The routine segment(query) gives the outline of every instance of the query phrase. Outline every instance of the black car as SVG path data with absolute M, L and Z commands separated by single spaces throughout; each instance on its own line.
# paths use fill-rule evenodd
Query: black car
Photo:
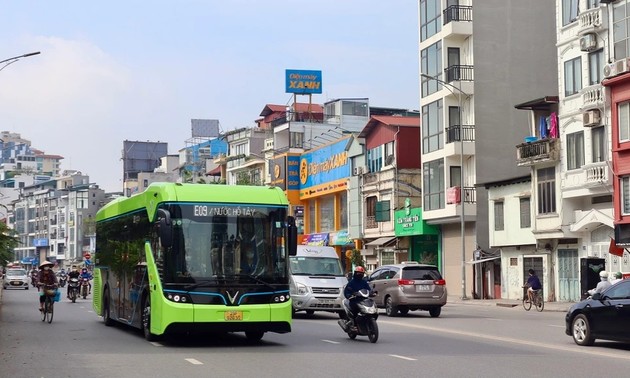
M 568 311 L 565 319 L 566 327 L 565 331 L 567 335 L 572 336 L 576 344 L 583 346 L 592 345 L 596 339 L 602 339 L 625 342 L 630 342 L 630 288 L 630 280 L 626 279 L 616 283 L 604 291 L 573 305 Z

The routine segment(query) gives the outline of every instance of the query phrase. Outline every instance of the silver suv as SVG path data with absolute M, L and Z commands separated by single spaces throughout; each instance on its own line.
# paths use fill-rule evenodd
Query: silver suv
M 438 317 L 441 313 L 441 307 L 447 303 L 447 293 L 445 282 L 436 266 L 421 264 L 414 262 L 406 262 L 401 264 L 385 265 L 378 268 L 368 277 L 369 285 L 378 292 L 374 300 L 379 308 L 385 308 L 387 316 L 397 316 L 398 312 L 405 316 L 410 310 L 428 310 L 431 317 Z

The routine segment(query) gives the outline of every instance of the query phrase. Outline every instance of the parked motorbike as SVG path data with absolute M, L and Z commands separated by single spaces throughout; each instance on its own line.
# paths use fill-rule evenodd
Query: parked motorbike
M 84 277 L 85 278 L 81 278 L 81 295 L 83 299 L 86 299 L 88 294 L 89 286 L 89 279 Z
M 354 314 L 351 308 L 349 299 L 343 300 L 343 305 L 347 319 L 341 319 L 337 322 L 348 335 L 350 339 L 355 339 L 357 335 L 364 336 L 368 336 L 370 343 L 376 343 L 379 335 L 378 327 L 376 321 L 378 317 L 378 311 L 374 301 L 370 298 L 376 295 L 375 291 L 371 293 L 366 289 L 361 289 L 351 297 L 358 309 L 358 313 Z
M 78 278 L 72 277 L 74 278 L 70 278 L 68 284 L 69 288 L 68 295 L 70 299 L 73 303 L 75 303 L 78 296 L 79 296 L 79 292 L 81 284 Z

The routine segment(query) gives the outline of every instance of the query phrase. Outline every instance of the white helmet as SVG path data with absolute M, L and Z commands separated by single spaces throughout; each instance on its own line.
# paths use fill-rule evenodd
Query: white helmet
M 602 279 L 603 278 L 607 279 L 608 277 L 608 272 L 606 271 L 600 271 L 599 275 Z

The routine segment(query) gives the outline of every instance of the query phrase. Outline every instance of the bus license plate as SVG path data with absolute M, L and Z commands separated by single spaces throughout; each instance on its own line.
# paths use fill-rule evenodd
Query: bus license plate
M 224 314 L 224 320 L 229 321 L 234 321 L 243 320 L 243 312 L 241 311 L 226 311 Z
M 430 285 L 417 285 L 416 287 L 416 291 L 419 292 L 423 292 L 430 291 Z

